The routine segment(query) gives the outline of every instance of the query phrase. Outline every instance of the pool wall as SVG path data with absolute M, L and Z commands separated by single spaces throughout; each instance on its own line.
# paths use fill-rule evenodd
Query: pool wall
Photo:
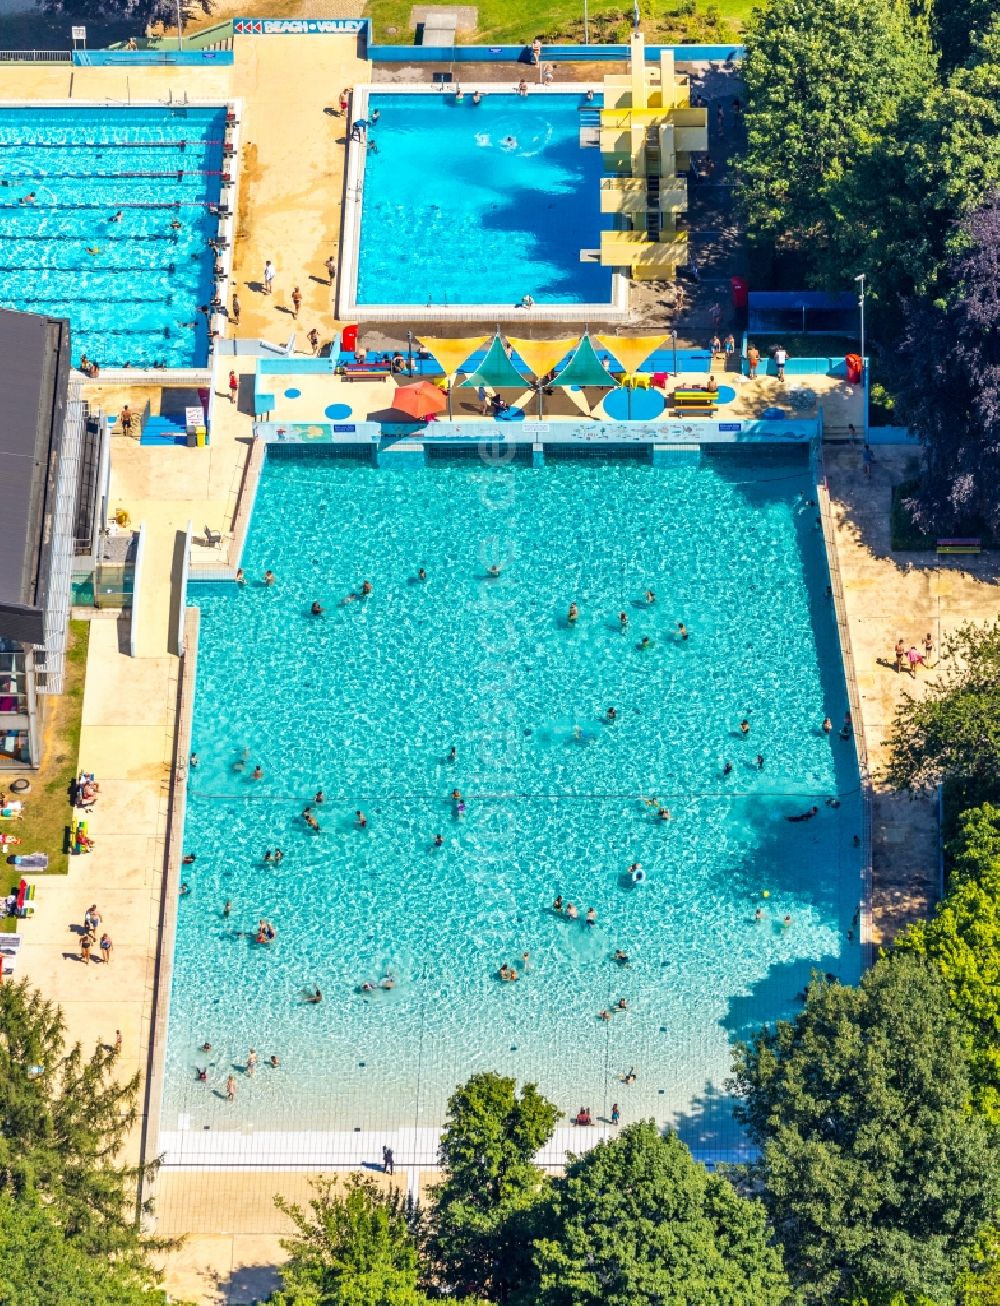
M 357 299 L 361 226 L 367 150 L 363 142 L 349 140 L 341 239 L 341 259 L 337 301 L 338 318 L 350 322 L 361 316 L 368 322 L 409 320 L 478 323 L 485 319 L 494 322 L 565 322 L 569 323 L 624 322 L 628 315 L 628 279 L 622 270 L 612 270 L 611 302 L 535 304 L 529 311 L 508 303 L 496 304 L 429 305 L 399 304 L 359 304 Z M 367 118 L 369 95 L 453 94 L 454 83 L 413 85 L 392 83 L 356 86 L 351 107 L 351 119 Z M 556 86 L 528 85 L 528 95 L 585 95 L 589 89 L 600 95 L 602 82 L 586 83 L 561 83 Z M 466 91 L 497 95 L 498 83 L 461 83 Z
M 224 244 L 221 253 L 226 277 L 218 283 L 224 287 L 231 283 L 235 241 L 243 101 L 239 98 L 202 100 L 188 98 L 186 94 L 180 100 L 134 100 L 126 104 L 111 99 L 59 101 L 37 100 L 0 100 L 0 109 L 37 110 L 152 110 L 163 113 L 172 108 L 223 109 L 227 112 L 227 140 L 233 151 L 222 182 L 217 236 Z M 210 336 L 208 356 L 203 365 L 179 368 L 102 367 L 98 379 L 102 384 L 119 383 L 161 385 L 168 379 L 170 384 L 210 387 L 209 419 L 214 400 L 214 390 L 211 385 L 214 350 Z M 220 340 L 228 334 L 229 323 L 228 312 L 213 313 L 209 319 L 209 328 Z M 75 380 L 84 385 L 91 379 L 77 371 Z
M 169 846 L 169 869 L 161 915 L 161 963 L 156 982 L 157 999 L 151 1035 L 149 1091 L 146 1103 L 144 1157 L 164 1156 L 164 1170 L 281 1170 L 351 1169 L 370 1161 L 387 1142 L 409 1166 L 434 1166 L 440 1136 L 437 1127 L 394 1122 L 377 1131 L 343 1129 L 284 1131 L 281 1127 L 194 1131 L 179 1122 L 168 1127 L 161 1114 L 169 1008 L 173 941 L 177 925 L 177 902 L 186 784 L 184 760 L 190 747 L 198 637 L 197 611 L 188 610 L 188 639 L 178 703 L 179 726 L 175 759 Z M 864 892 L 861 925 L 864 965 L 870 964 L 870 807 L 864 743 L 848 628 L 843 613 L 835 541 L 832 532 L 821 447 L 813 442 L 810 463 L 823 521 L 824 553 L 837 607 L 837 626 L 843 672 L 847 680 L 851 709 L 858 727 L 856 750 L 865 798 L 864 855 L 862 870 Z M 565 1165 L 569 1151 L 579 1152 L 582 1143 L 576 1130 L 562 1125 L 537 1160 L 548 1168 Z M 714 1145 L 706 1138 L 703 1158 L 708 1164 L 749 1159 L 744 1145 Z M 592 1145 L 612 1132 L 602 1127 L 584 1142 Z M 254 496 L 251 491 L 241 509 L 250 514 Z M 192 580 L 209 578 L 201 572 Z

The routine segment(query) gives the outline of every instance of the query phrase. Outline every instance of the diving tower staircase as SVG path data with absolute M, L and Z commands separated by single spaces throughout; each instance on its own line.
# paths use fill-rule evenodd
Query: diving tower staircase
M 604 80 L 604 105 L 600 112 L 598 136 L 605 174 L 601 183 L 601 212 L 616 215 L 615 228 L 601 232 L 600 263 L 605 266 L 629 269 L 636 280 L 673 279 L 679 265 L 688 262 L 688 233 L 678 228 L 677 219 L 688 207 L 687 175 L 693 154 L 708 150 L 708 110 L 691 107 L 688 80 L 675 74 L 672 50 L 661 50 L 658 62 L 647 63 L 644 36 L 637 31 L 631 38 L 628 74 L 607 76 Z

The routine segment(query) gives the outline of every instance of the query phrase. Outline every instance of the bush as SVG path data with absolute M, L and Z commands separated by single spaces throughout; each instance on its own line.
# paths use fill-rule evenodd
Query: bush
M 907 551 L 928 550 L 934 547 L 935 538 L 921 531 L 914 521 L 907 503 L 918 489 L 920 483 L 918 479 L 912 479 L 894 486 L 892 492 L 891 517 L 891 548 L 895 551 Z

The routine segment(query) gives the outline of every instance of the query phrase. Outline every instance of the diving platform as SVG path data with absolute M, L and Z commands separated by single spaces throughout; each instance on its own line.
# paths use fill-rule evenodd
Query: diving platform
M 605 266 L 629 270 L 636 280 L 672 279 L 678 267 L 688 261 L 687 232 L 678 226 L 678 217 L 688 209 L 687 174 L 695 154 L 708 150 L 708 110 L 690 106 L 689 79 L 676 75 L 672 50 L 662 49 L 656 62 L 647 62 L 644 37 L 639 31 L 632 35 L 628 73 L 604 78 L 604 103 L 599 113 L 596 131 L 606 174 L 601 183 L 600 212 L 615 215 L 615 229 L 601 232 L 600 261 Z

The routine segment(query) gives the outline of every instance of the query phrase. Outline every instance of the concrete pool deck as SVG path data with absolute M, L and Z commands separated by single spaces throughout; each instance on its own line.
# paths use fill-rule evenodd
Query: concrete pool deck
M 859 387 L 850 386 L 841 378 L 819 375 L 788 378 L 785 384 L 770 376 L 752 380 L 719 370 L 719 384 L 736 392 L 731 400 L 718 406 L 715 421 L 758 420 L 768 408 L 781 408 L 789 418 L 815 418 L 821 407 L 826 430 L 839 434 L 852 422 L 858 431 L 862 428 L 862 397 Z M 269 420 L 280 422 L 324 421 L 327 406 L 338 405 L 338 421 L 401 420 L 391 407 L 397 385 L 407 385 L 408 377 L 369 381 L 347 381 L 331 373 L 291 373 L 267 377 L 275 401 Z M 591 410 L 588 401 L 596 391 L 557 390 L 544 398 L 544 420 L 617 420 L 605 415 L 603 400 Z M 475 388 L 459 386 L 451 391 L 454 419 L 480 418 L 480 411 Z M 537 414 L 537 397 L 527 386 L 522 392 L 508 391 L 504 397 L 531 418 Z M 667 379 L 666 396 L 677 386 L 704 386 L 705 373 L 682 373 Z M 655 422 L 670 420 L 672 411 L 668 402 Z

